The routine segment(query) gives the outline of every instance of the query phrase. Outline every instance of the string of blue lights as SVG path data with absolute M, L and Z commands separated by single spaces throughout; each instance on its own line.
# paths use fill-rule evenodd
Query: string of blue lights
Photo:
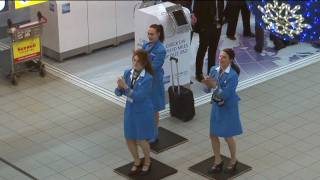
M 256 16 L 256 20 L 260 26 L 269 31 L 275 35 L 285 40 L 296 40 L 301 42 L 318 41 L 320 40 L 320 0 L 249 0 L 247 1 L 250 11 Z

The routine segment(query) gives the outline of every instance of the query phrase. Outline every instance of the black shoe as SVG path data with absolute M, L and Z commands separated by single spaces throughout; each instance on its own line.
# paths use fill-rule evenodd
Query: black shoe
M 278 51 L 286 47 L 285 45 L 278 45 L 280 46 L 275 46 L 274 49 Z
M 142 164 L 142 162 L 139 163 L 141 164 L 135 165 L 137 164 L 133 164 L 132 168 L 129 173 L 128 175 L 130 176 L 134 176 L 139 174 L 141 170 Z M 134 168 L 135 168 L 135 170 L 131 170 Z
M 157 138 L 152 142 L 149 144 L 155 144 L 159 142 L 159 138 Z
M 227 173 L 234 173 L 237 169 L 236 170 L 238 163 L 238 162 L 237 160 L 234 164 L 230 164 L 226 167 L 224 171 Z
M 248 34 L 244 34 L 244 37 L 255 37 L 255 34 L 254 33 L 250 33 Z
M 227 38 L 229 38 L 231 40 L 236 40 L 236 37 L 234 36 L 227 36 Z
M 201 82 L 204 78 L 204 77 L 201 73 L 200 75 L 196 75 L 196 80 L 201 83 Z
M 208 171 L 209 174 L 212 174 L 221 173 L 223 169 L 223 164 L 224 164 L 222 160 L 219 164 L 215 164 L 214 162 L 214 164 Z
M 152 163 L 150 162 L 151 163 L 147 165 L 143 165 L 142 170 L 141 168 L 141 172 L 140 175 L 143 176 L 148 175 L 151 170 L 151 167 Z M 148 169 L 147 170 L 143 170 L 143 166 L 144 167 L 148 167 Z
M 256 52 L 261 53 L 262 53 L 262 49 L 258 48 L 255 46 L 254 49 Z
M 158 143 L 159 139 L 160 138 L 155 138 L 153 139 L 152 139 L 148 141 L 150 143 L 148 144 L 153 144 Z

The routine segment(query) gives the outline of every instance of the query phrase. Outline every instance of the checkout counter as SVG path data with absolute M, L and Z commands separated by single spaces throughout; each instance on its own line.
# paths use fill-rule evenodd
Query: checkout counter
M 129 40 L 134 38 L 134 11 L 140 6 L 142 1 L 95 1 L 88 0 L 84 1 L 50 1 L 47 3 L 32 7 L 31 13 L 35 13 L 39 11 L 48 19 L 48 23 L 44 26 L 43 35 L 43 51 L 45 55 L 59 61 L 62 61 L 67 58 L 77 55 L 91 52 L 96 49 L 112 45 L 117 45 L 121 42 Z
M 148 28 L 151 24 L 162 24 L 164 28 L 165 41 L 163 42 L 165 47 L 167 51 L 167 54 L 163 68 L 165 73 L 164 78 L 165 88 L 167 89 L 172 84 L 171 79 L 171 74 L 170 57 L 174 57 L 179 60 L 178 65 L 180 73 L 176 72 L 176 68 L 173 68 L 174 79 L 176 80 L 179 75 L 181 85 L 186 85 L 190 84 L 191 58 L 191 52 L 190 45 L 191 35 L 190 37 L 191 29 L 191 24 L 190 13 L 188 9 L 170 2 L 165 2 L 152 6 L 140 9 L 137 10 L 135 14 L 135 48 L 141 48 L 144 42 L 148 42 L 147 32 Z

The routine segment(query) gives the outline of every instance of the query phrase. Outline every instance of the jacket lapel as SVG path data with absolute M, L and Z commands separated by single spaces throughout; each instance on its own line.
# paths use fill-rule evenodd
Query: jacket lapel
M 229 73 L 223 73 L 223 75 L 219 78 L 219 82 L 220 86 L 221 86 L 227 83 L 229 75 Z M 218 78 L 219 76 L 219 71 L 218 73 Z
M 133 89 L 135 90 L 137 86 L 141 84 L 143 81 L 144 77 L 139 77 L 135 83 Z

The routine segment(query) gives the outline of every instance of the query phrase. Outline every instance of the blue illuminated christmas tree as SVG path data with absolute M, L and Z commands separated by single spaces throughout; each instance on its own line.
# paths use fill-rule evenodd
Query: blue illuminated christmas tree
M 297 40 L 302 42 L 305 41 L 320 41 L 320 0 L 287 0 L 283 1 L 279 0 L 250 0 L 246 2 L 248 2 L 249 8 L 256 18 L 260 26 L 274 34 L 279 37 L 285 40 Z

